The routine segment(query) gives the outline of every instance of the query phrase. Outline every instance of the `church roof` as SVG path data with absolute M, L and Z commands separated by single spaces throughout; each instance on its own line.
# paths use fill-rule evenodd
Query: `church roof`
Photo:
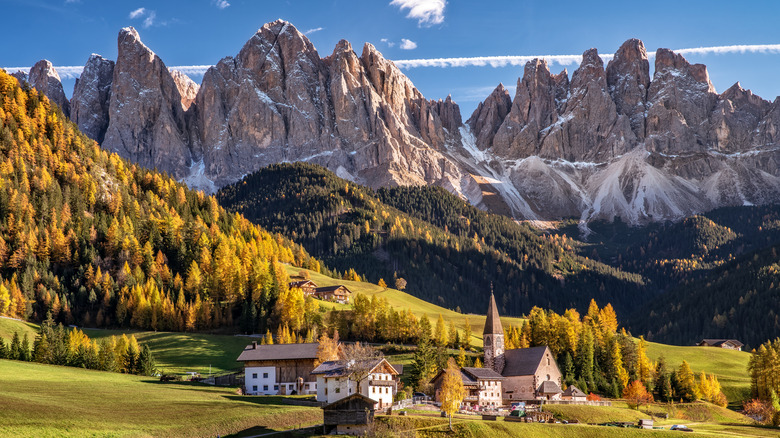
M 537 346 L 537 347 L 513 349 L 506 350 L 504 354 L 505 360 L 505 365 L 502 373 L 505 377 L 533 375 L 541 364 L 548 346 Z
M 495 300 L 494 296 L 491 292 L 490 302 L 489 305 L 484 329 L 483 334 L 504 334 L 500 319 Z

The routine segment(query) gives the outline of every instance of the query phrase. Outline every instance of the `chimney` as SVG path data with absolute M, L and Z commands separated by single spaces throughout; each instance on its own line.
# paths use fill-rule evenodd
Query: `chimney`
M 253 351 L 255 349 L 257 349 L 257 343 L 258 342 L 254 341 L 252 343 L 252 347 Z

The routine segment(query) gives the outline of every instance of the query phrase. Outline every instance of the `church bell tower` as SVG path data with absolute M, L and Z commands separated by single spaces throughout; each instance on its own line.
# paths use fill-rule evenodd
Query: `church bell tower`
M 503 372 L 505 356 L 504 355 L 505 350 L 504 345 L 504 334 L 493 293 L 491 291 L 491 296 L 486 318 L 485 326 L 483 331 L 484 355 L 484 367 L 492 369 L 500 374 Z

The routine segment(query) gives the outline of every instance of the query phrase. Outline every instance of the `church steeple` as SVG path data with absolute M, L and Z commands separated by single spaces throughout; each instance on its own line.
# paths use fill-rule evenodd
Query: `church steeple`
M 499 334 L 503 335 L 504 333 L 497 308 L 497 307 L 493 293 L 491 291 L 491 295 L 486 317 L 486 321 L 483 333 L 483 335 L 492 334 Z
M 485 326 L 483 331 L 484 367 L 492 369 L 501 375 L 504 367 L 504 334 L 497 307 L 492 290 L 486 318 Z

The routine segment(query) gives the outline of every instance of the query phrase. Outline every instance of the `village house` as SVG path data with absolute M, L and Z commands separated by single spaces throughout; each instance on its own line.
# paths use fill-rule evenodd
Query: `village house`
M 317 287 L 312 294 L 313 297 L 325 301 L 331 301 L 343 304 L 348 304 L 351 295 L 351 291 L 346 286 L 340 285 L 335 286 Z
M 566 390 L 564 390 L 561 396 L 561 400 L 578 402 L 582 402 L 587 401 L 587 394 L 586 394 L 574 385 L 570 385 Z
M 360 394 L 366 396 L 375 401 L 376 408 L 381 408 L 391 406 L 398 387 L 398 372 L 385 358 L 378 358 L 359 361 L 350 360 L 325 361 L 313 370 L 312 374 L 316 376 L 317 386 L 317 401 L 331 403 L 354 394 Z M 365 373 L 365 377 L 360 375 Z
M 494 370 L 505 378 L 503 382 L 504 405 L 517 401 L 544 400 L 557 400 L 561 399 L 562 374 L 550 349 L 546 346 L 504 350 L 504 334 L 494 297 L 491 293 L 491 296 L 485 326 L 483 333 L 484 345 L 484 366 Z
M 316 290 L 318 286 L 313 281 L 309 280 L 303 280 L 299 281 L 290 282 L 288 285 L 290 289 L 297 288 L 301 289 L 305 297 L 313 295 Z
M 465 391 L 462 406 L 469 408 L 493 408 L 502 406 L 502 382 L 505 378 L 491 369 L 485 368 L 461 367 L 460 372 Z M 440 392 L 446 370 L 441 370 L 431 381 L 434 387 L 435 393 L 435 400 L 441 403 Z
M 375 400 L 369 398 L 361 394 L 354 394 L 338 400 L 323 407 L 324 427 L 324 433 L 327 434 L 334 432 L 340 435 L 365 435 L 374 418 L 375 408 Z
M 697 344 L 699 346 L 706 346 L 715 347 L 734 350 L 738 351 L 742 351 L 744 344 L 737 340 L 733 339 L 704 339 Z
M 243 362 L 245 375 L 245 394 L 252 395 L 265 395 L 316 394 L 317 389 L 316 377 L 311 373 L 316 366 L 318 343 L 259 345 L 255 341 L 245 348 L 238 358 L 237 362 Z

